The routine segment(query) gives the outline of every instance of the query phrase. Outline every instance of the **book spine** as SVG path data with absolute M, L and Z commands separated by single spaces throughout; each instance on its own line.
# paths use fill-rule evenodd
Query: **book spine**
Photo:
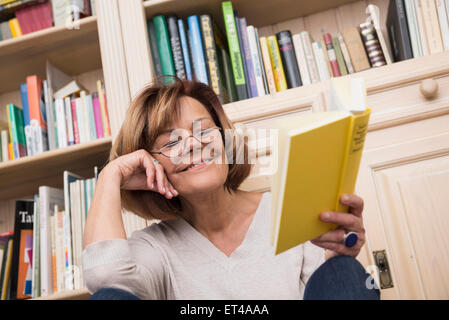
M 196 80 L 205 84 L 209 85 L 207 69 L 206 63 L 206 59 L 204 53 L 203 43 L 201 33 L 199 19 L 197 15 L 188 16 L 187 20 L 189 28 L 190 37 L 192 45 L 192 58 L 195 72 Z
M 342 35 L 339 32 L 337 36 L 339 41 L 342 54 L 344 58 L 345 64 L 347 68 L 348 73 L 351 74 L 355 72 L 353 67 L 349 53 L 345 42 Z
M 371 22 L 368 22 L 360 24 L 360 28 L 362 39 L 372 67 L 379 67 L 387 64 L 384 56 L 378 39 L 377 34 L 372 23 Z
M 332 40 L 332 42 L 337 60 L 338 66 L 342 76 L 347 75 L 348 73 L 344 58 L 342 52 L 340 44 L 338 37 L 333 37 Z
M 238 101 L 238 98 L 236 86 L 235 86 L 233 74 L 231 61 L 229 55 L 227 51 L 224 47 L 219 47 L 220 54 L 222 61 L 224 78 L 226 89 L 228 93 L 228 102 L 234 102 Z
M 35 143 L 35 150 L 36 154 L 41 153 L 48 150 L 48 144 L 47 125 L 46 121 L 44 96 L 43 87 L 43 83 L 41 79 L 36 76 L 30 76 L 26 78 L 28 93 L 28 100 L 30 116 L 30 125 L 34 127 Z
M 82 107 L 81 112 L 83 118 L 84 124 L 83 122 L 84 133 L 84 137 L 86 142 L 90 142 L 91 141 L 90 132 L 90 128 L 88 108 L 87 95 L 86 91 L 81 91 L 80 95 L 81 99 L 81 103 Z
M 43 188 L 41 187 L 39 188 L 40 210 L 40 255 L 41 259 L 40 260 L 41 264 L 40 268 L 41 272 L 40 274 L 41 280 L 41 296 L 45 297 L 53 293 L 52 273 L 51 266 L 52 266 L 51 259 L 51 240 L 50 225 L 49 205 L 47 197 L 43 195 Z
M 303 83 L 303 85 L 306 85 L 311 84 L 310 74 L 309 72 L 307 63 L 302 43 L 301 36 L 298 34 L 292 35 L 292 39 L 297 59 L 297 63 L 300 71 L 301 79 Z
M 315 57 L 316 60 L 321 81 L 330 79 L 331 77 L 328 69 L 326 65 L 323 49 L 321 45 L 321 42 L 317 41 L 319 42 L 313 42 L 312 46 Z
M 244 49 L 242 39 L 240 21 L 238 15 L 237 17 L 237 12 L 234 13 L 235 18 L 235 22 L 237 37 L 240 49 L 241 58 L 242 58 L 243 75 L 245 79 L 245 87 L 248 98 L 252 98 L 251 91 L 249 80 L 249 74 L 248 72 Z
M 22 34 L 17 18 L 12 18 L 14 19 L 9 20 L 9 26 L 11 30 L 12 36 L 14 38 L 21 36 L 22 36 Z
M 39 227 L 39 218 L 38 203 L 39 199 L 37 194 L 34 194 L 33 213 L 33 246 L 32 269 L 33 267 L 32 274 L 32 292 L 31 297 L 34 298 L 38 297 L 40 290 L 38 289 L 39 285 L 39 280 L 40 276 L 38 267 L 40 262 L 39 261 L 39 235 L 38 231 Z
M 58 129 L 58 147 L 61 148 L 67 147 L 68 143 L 67 134 L 65 111 L 64 103 L 62 99 L 57 99 L 56 102 L 57 127 Z
M 52 150 L 56 148 L 54 135 L 55 129 L 55 128 L 52 109 L 52 104 L 53 102 L 49 95 L 48 81 L 44 79 L 43 84 L 44 98 L 45 108 L 45 112 L 47 125 L 48 143 L 48 150 Z
M 151 54 L 155 76 L 157 77 L 163 74 L 162 72 L 162 68 L 161 61 L 158 49 L 154 24 L 152 20 L 148 20 L 147 22 L 148 28 L 148 32 L 149 42 Z
M 78 98 L 73 97 L 71 100 L 71 108 L 73 123 L 74 134 L 74 138 L 75 144 L 80 144 L 80 133 L 78 125 L 78 119 L 76 109 L 76 99 Z
M 156 41 L 160 59 L 161 61 L 161 70 L 163 75 L 171 75 L 175 76 L 176 72 L 172 54 L 169 35 L 168 28 L 165 16 L 160 15 L 153 18 L 153 22 L 155 29 Z
M 93 141 L 97 139 L 96 126 L 95 122 L 93 106 L 92 95 L 90 95 L 90 94 L 86 96 L 86 101 L 85 99 L 86 104 L 88 120 L 89 136 L 89 141 Z
M 268 47 L 270 55 L 270 59 L 273 70 L 274 78 L 277 92 L 283 91 L 288 89 L 286 80 L 284 72 L 281 58 L 277 41 L 276 36 L 272 35 L 267 38 Z
M 10 160 L 9 155 L 9 150 L 8 152 L 9 147 L 8 134 L 7 130 L 2 130 L 1 133 L 2 151 L 2 162 L 5 162 Z
M 181 79 L 186 79 L 186 74 L 181 46 L 180 40 L 177 23 L 177 18 L 174 14 L 166 17 L 169 34 L 170 39 L 170 43 L 177 77 Z
M 67 131 L 67 135 L 68 145 L 73 145 L 75 144 L 74 131 L 73 121 L 72 117 L 72 113 L 70 97 L 66 97 L 64 100 L 65 116 L 65 120 Z
M 253 66 L 252 55 L 250 50 L 248 37 L 247 28 L 246 18 L 238 18 L 239 28 L 241 39 L 242 47 L 241 45 L 242 51 L 242 55 L 245 62 L 249 87 L 249 92 L 251 97 L 258 97 L 258 90 L 257 86 L 256 81 L 255 71 Z
M 394 61 L 400 61 L 413 58 L 413 55 L 407 23 L 407 18 L 405 13 L 404 0 L 391 0 L 390 3 L 386 22 L 389 33 L 390 39 L 392 46 Z
M 413 55 L 414 58 L 422 56 L 420 45 L 419 33 L 417 19 L 416 15 L 415 4 L 414 5 L 415 0 L 404 0 L 405 10 L 406 8 L 406 14 L 408 26 L 410 37 Z
M 435 0 L 419 0 L 422 2 L 422 6 L 423 18 L 425 26 L 426 32 L 427 38 L 428 36 L 429 50 L 430 54 L 444 52 L 442 37 L 438 20 L 438 16 L 435 3 Z
M 248 40 L 251 57 L 255 78 L 257 89 L 257 96 L 265 96 L 265 89 L 264 80 L 262 75 L 263 71 L 261 63 L 260 65 L 260 60 L 258 46 L 258 42 L 256 38 L 255 29 L 252 25 L 247 27 Z
M 80 139 L 80 143 L 82 144 L 87 142 L 86 130 L 86 126 L 87 124 L 85 120 L 84 109 L 84 97 L 79 96 L 81 97 L 79 97 L 75 99 L 76 107 L 76 113 L 78 121 L 78 126 Z
M 435 0 L 439 21 L 441 32 L 441 34 L 443 42 L 444 50 L 449 50 L 449 23 L 448 16 L 446 10 L 445 5 L 443 0 Z
M 50 215 L 50 219 L 51 245 L 51 265 L 52 285 L 53 285 L 52 289 L 53 293 L 57 293 L 58 292 L 58 288 L 57 283 L 58 283 L 57 274 L 56 253 L 56 239 L 55 235 L 56 231 L 55 224 L 56 224 L 55 220 L 56 216 L 54 215 Z
M 265 68 L 265 70 L 269 92 L 271 94 L 277 93 L 276 92 L 276 85 L 275 83 L 273 71 L 271 63 L 270 55 L 268 47 L 268 43 L 266 37 L 260 37 L 259 41 L 260 43 L 263 61 Z
M 111 132 L 109 118 L 107 104 L 106 94 L 103 83 L 99 80 L 97 82 L 97 90 L 99 97 L 101 110 L 103 129 L 104 136 L 107 137 L 111 136 Z
M 311 82 L 314 83 L 319 82 L 320 80 L 318 69 L 317 62 L 315 59 L 315 55 L 314 55 L 311 41 L 309 33 L 306 31 L 304 31 L 300 33 L 300 34 L 308 67 L 308 69 L 310 74 Z
M 177 19 L 179 34 L 184 62 L 185 67 L 186 77 L 189 80 L 193 80 L 193 75 L 192 71 L 190 53 L 187 38 L 186 32 L 183 20 L 181 19 Z
M 223 1 L 222 4 L 222 8 L 224 20 L 228 43 L 229 51 L 233 73 L 234 81 L 237 90 L 238 100 L 248 99 L 248 95 L 246 89 L 246 84 L 241 53 L 239 43 L 234 14 L 231 1 Z
M 361 38 L 358 28 L 354 27 L 351 27 L 343 30 L 342 35 L 346 44 L 350 57 L 353 67 L 355 72 L 359 72 L 370 68 L 370 64 L 363 44 Z
M 342 75 L 341 74 L 338 64 L 337 60 L 336 55 L 332 41 L 332 37 L 329 33 L 325 33 L 323 36 L 324 41 L 329 61 L 331 68 L 332 73 L 334 77 L 338 77 Z
M 422 55 L 425 56 L 429 54 L 429 48 L 428 39 L 426 33 L 425 26 L 423 18 L 422 9 L 422 5 L 420 0 L 414 0 L 416 14 L 419 33 L 421 47 Z
M 23 111 L 19 108 L 13 104 L 9 104 L 8 106 L 9 112 L 8 112 L 10 119 L 10 127 L 12 134 L 12 140 L 15 151 L 15 158 L 19 158 L 23 157 L 27 155 L 26 142 L 23 121 Z
M 320 47 L 323 55 L 325 64 L 327 71 L 330 76 L 330 77 L 334 77 L 332 72 L 332 68 L 329 60 L 328 53 L 326 47 L 326 43 L 325 45 L 324 39 L 319 40 L 321 41 L 317 41 L 320 43 Z
M 58 207 L 58 209 L 55 213 L 55 230 L 56 262 L 57 284 L 57 292 L 61 292 L 65 291 L 65 286 L 64 271 L 65 267 L 64 246 L 64 224 L 63 226 L 64 211 Z
M 346 143 L 345 156 L 343 163 L 342 173 L 339 184 L 339 196 L 335 207 L 337 212 L 348 212 L 348 207 L 341 204 L 339 199 L 342 194 L 350 194 L 354 193 L 354 190 L 364 146 L 365 138 L 367 132 L 369 119 L 371 110 L 369 108 L 364 114 L 351 116 L 351 121 L 348 130 L 348 138 Z
M 257 46 L 258 53 L 259 63 L 261 67 L 262 76 L 263 80 L 265 93 L 263 94 L 269 94 L 269 90 L 267 80 L 265 68 L 263 61 L 262 52 L 259 39 L 260 39 L 258 32 L 258 28 L 254 28 L 255 32 L 255 38 Z
M 302 83 L 296 56 L 294 49 L 291 34 L 289 30 L 283 31 L 276 34 L 276 38 L 279 46 L 279 50 L 281 58 L 287 84 L 287 88 L 293 88 L 297 87 L 302 86 Z
M 93 94 L 92 92 L 93 108 L 95 119 L 95 123 L 97 138 L 102 138 L 104 137 L 102 124 L 101 117 L 100 103 L 99 101 L 98 92 L 94 92 Z
M 13 238 L 11 237 L 8 241 L 7 249 L 7 253 L 5 258 L 5 264 L 3 269 L 5 270 L 3 274 L 2 282 L 1 295 L 1 300 L 7 300 L 8 292 L 9 292 L 8 287 L 10 277 L 12 261 L 13 243 Z
M 216 94 L 219 98 L 220 102 L 223 103 L 223 96 L 222 87 L 221 76 L 218 63 L 217 51 L 215 43 L 211 17 L 208 15 L 201 15 L 200 17 L 201 29 L 208 70 L 210 85 Z

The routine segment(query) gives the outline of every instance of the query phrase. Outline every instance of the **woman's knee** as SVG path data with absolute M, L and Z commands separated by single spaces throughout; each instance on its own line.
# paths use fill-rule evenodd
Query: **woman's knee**
M 355 299 L 376 300 L 380 299 L 380 291 L 373 283 L 372 277 L 364 268 L 359 261 L 352 257 L 346 256 L 337 256 L 328 260 L 317 269 L 308 280 L 304 294 L 304 299 Z
M 129 292 L 124 290 L 112 288 L 104 288 L 95 292 L 89 299 L 90 300 L 140 300 L 140 298 Z

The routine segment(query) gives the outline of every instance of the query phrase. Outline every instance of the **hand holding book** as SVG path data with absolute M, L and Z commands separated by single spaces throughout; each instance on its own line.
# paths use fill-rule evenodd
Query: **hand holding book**
M 341 204 L 349 207 L 348 213 L 344 212 L 327 211 L 320 213 L 320 220 L 326 223 L 331 223 L 339 226 L 337 229 L 329 231 L 314 239 L 310 240 L 313 244 L 325 249 L 326 249 L 326 260 L 339 255 L 351 256 L 355 258 L 359 253 L 365 242 L 365 232 L 362 215 L 363 207 L 363 199 L 355 194 L 344 194 L 340 199 Z M 354 246 L 350 247 L 345 246 L 344 242 L 345 234 L 349 232 L 355 232 L 358 237 L 357 243 Z

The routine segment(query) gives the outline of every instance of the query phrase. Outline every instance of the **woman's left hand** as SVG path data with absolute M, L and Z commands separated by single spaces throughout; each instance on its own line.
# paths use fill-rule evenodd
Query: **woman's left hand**
M 349 213 L 337 212 L 324 212 L 320 214 L 320 218 L 323 222 L 337 224 L 339 227 L 335 230 L 330 231 L 318 237 L 311 240 L 313 244 L 325 249 L 326 249 L 326 259 L 336 256 L 341 255 L 351 256 L 355 258 L 359 253 L 365 242 L 365 232 L 362 215 L 363 207 L 363 199 L 357 195 L 351 194 L 344 194 L 340 199 L 341 203 L 349 207 Z M 348 232 L 356 232 L 358 237 L 357 243 L 352 247 L 346 247 L 344 243 L 344 235 Z

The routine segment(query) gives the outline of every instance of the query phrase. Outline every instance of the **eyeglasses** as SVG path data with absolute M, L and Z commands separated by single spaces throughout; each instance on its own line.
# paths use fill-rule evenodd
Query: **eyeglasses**
M 186 154 L 187 148 L 187 142 L 191 136 L 201 143 L 205 144 L 213 142 L 216 138 L 220 136 L 221 128 L 217 127 L 213 127 L 195 133 L 195 134 L 184 137 L 180 140 L 170 142 L 166 145 L 161 148 L 157 151 L 150 151 L 150 154 L 160 154 L 169 158 L 182 157 Z

